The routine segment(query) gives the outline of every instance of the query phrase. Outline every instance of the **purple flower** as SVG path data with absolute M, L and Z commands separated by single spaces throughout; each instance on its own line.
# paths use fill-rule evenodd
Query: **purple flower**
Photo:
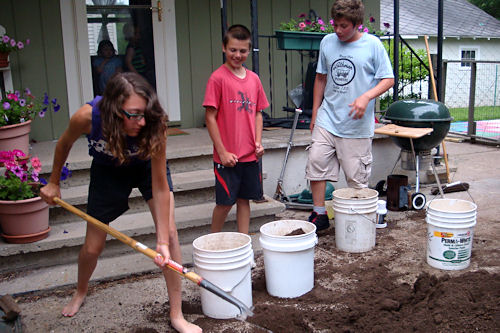
M 45 116 L 45 110 L 44 112 L 43 110 L 39 112 L 39 117 L 42 118 Z
M 304 13 L 302 13 L 297 17 L 302 18 L 306 17 L 306 14 Z
M 19 91 L 17 90 L 16 89 L 15 94 L 18 98 L 22 96 L 21 95 Z
M 44 93 L 44 97 L 43 102 L 44 105 L 48 105 L 49 103 L 49 98 L 47 94 L 48 93 Z M 45 108 L 44 112 L 46 110 Z
M 25 99 L 20 99 L 19 101 L 19 105 L 22 107 L 23 107 L 27 104 L 26 103 Z
M 25 40 L 26 45 L 30 45 L 30 39 L 26 39 L 26 42 Z
M 303 22 L 307 25 L 311 25 L 312 22 L 308 19 L 307 19 Z
M 72 172 L 68 167 L 69 164 L 67 162 L 65 166 L 63 166 L 61 173 L 61 180 L 63 181 L 67 179 L 67 178 L 72 176 Z
M 9 110 L 11 106 L 9 102 L 4 102 L 3 105 L 3 109 L 5 110 Z
M 385 28 L 389 28 L 390 26 L 390 24 L 386 22 L 383 23 L 383 24 Z
M 16 41 L 13 39 L 11 39 L 10 42 L 11 46 L 14 47 L 16 46 Z
M 47 185 L 47 181 L 43 178 L 39 178 L 40 183 L 44 185 Z
M 31 92 L 29 88 L 25 88 L 25 92 L 27 95 L 31 95 Z
M 22 169 L 19 165 L 15 165 L 9 170 L 13 173 L 19 178 L 22 179 L 24 173 Z
M 2 37 L 2 41 L 5 43 L 8 43 L 10 39 L 7 35 L 5 35 Z
M 376 21 L 375 20 L 373 16 L 370 16 L 369 21 L 370 22 L 372 23 Z
M 365 27 L 363 30 L 363 32 L 368 33 L 369 31 L 369 29 Z
M 333 27 L 334 23 L 334 20 L 332 19 L 331 18 L 329 22 Z
M 54 106 L 54 112 L 58 112 L 60 110 L 60 106 L 61 105 L 57 104 L 55 105 Z
M 18 49 L 23 49 L 24 47 L 24 45 L 20 40 L 17 44 Z
M 31 179 L 32 177 L 33 181 L 37 182 L 39 181 L 38 174 L 39 176 L 38 171 L 37 173 L 34 169 L 31 174 Z
M 319 17 L 317 22 L 321 25 L 324 25 L 324 21 L 320 18 Z

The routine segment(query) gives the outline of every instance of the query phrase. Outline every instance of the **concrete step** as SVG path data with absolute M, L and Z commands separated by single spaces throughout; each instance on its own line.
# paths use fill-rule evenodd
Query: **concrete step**
M 64 223 L 53 225 L 48 238 L 34 243 L 24 244 L 11 244 L 0 242 L 0 273 L 4 273 L 70 263 L 76 261 L 79 250 L 84 241 L 85 235 L 86 223 Z M 176 208 L 176 223 L 179 235 L 180 244 L 190 244 L 195 238 L 209 232 L 214 203 L 205 203 L 195 205 Z M 150 212 L 140 212 L 138 213 L 124 214 L 115 222 L 111 223 L 112 227 L 148 246 L 155 246 L 155 228 Z M 262 203 L 251 202 L 251 230 L 257 231 L 261 224 L 275 219 L 276 214 L 284 211 L 285 205 L 266 196 L 267 201 Z M 134 251 L 108 235 L 107 245 L 102 257 L 110 257 Z M 236 218 L 236 210 L 233 206 L 226 223 L 227 227 L 236 230 L 235 222 Z
M 70 263 L 62 264 L 25 271 L 21 274 L 12 279 L 4 279 L 0 280 L 0 290 L 2 290 L 2 294 L 17 295 L 34 292 L 44 291 L 67 286 L 75 286 L 77 279 L 77 261 Z M 159 272 L 159 268 L 147 257 L 141 253 L 133 252 L 110 257 L 100 258 L 96 268 L 91 278 L 91 283 L 102 281 L 108 281 L 122 278 L 135 274 L 141 274 L 155 272 Z M 191 270 L 193 267 L 192 254 L 193 252 L 192 243 L 181 244 L 182 260 L 182 264 Z M 260 254 L 262 252 L 258 239 L 260 234 L 257 232 L 250 235 L 252 239 L 252 247 L 255 255 Z
M 206 169 L 172 174 L 172 178 L 174 186 L 175 200 L 176 207 L 179 207 L 201 203 L 214 201 L 214 188 L 215 184 L 214 175 L 212 169 Z M 61 195 L 64 200 L 82 210 L 86 212 L 86 208 L 88 193 L 88 183 L 81 185 L 61 188 Z M 57 205 L 50 208 L 50 224 L 54 225 L 62 223 L 67 223 L 75 220 L 75 216 Z M 148 207 L 143 200 L 140 191 L 134 188 L 129 198 L 129 210 L 126 214 L 148 211 Z

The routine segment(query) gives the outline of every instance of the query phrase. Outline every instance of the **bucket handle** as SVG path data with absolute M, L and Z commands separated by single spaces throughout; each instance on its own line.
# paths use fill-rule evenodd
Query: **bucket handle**
M 252 269 L 250 268 L 244 276 L 231 288 L 227 289 L 223 289 L 225 292 L 230 293 L 238 286 L 243 282 L 248 275 L 249 274 L 250 274 Z M 255 266 L 253 265 L 255 264 L 253 259 L 252 258 L 250 265 L 251 263 L 251 267 Z
M 361 215 L 361 216 L 374 224 L 378 224 L 377 223 L 376 221 L 373 221 L 367 217 L 366 216 L 366 215 L 355 210 L 354 208 L 350 207 L 349 206 L 349 210 L 359 215 Z

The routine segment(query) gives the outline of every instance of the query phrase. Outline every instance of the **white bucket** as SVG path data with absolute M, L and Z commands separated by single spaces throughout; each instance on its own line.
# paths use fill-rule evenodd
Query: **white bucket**
M 254 259 L 250 236 L 241 233 L 233 232 L 221 232 L 209 234 L 199 237 L 193 241 L 193 259 L 195 271 L 205 279 L 227 292 L 242 302 L 251 309 L 252 305 L 251 267 Z M 227 319 L 236 317 L 241 313 L 237 307 L 205 289 L 201 289 L 201 297 L 202 311 L 206 316 L 217 319 Z
M 428 226 L 427 263 L 431 266 L 439 269 L 452 270 L 458 270 L 467 268 L 470 264 L 470 260 L 472 248 L 474 227 L 476 223 L 476 204 L 465 200 L 453 199 L 436 199 L 428 203 L 426 219 Z
M 378 205 L 378 191 L 367 188 L 360 189 L 348 188 L 344 188 L 333 191 L 333 206 L 335 214 L 335 235 L 336 247 L 341 251 L 357 253 L 369 251 L 375 246 L 376 236 L 376 213 Z
M 266 287 L 269 294 L 276 297 L 289 298 L 298 297 L 310 291 L 314 286 L 314 247 L 317 243 L 316 226 L 310 222 L 297 220 L 280 220 L 264 224 L 260 229 L 261 235 L 259 239 L 263 251 L 265 268 Z M 289 236 L 284 236 L 300 228 L 305 232 L 304 234 Z

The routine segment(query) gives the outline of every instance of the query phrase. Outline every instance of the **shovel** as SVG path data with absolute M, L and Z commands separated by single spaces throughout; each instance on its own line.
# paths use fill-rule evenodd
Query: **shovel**
M 172 260 L 168 260 L 167 267 L 216 295 L 237 307 L 240 312 L 238 319 L 245 320 L 247 316 L 252 316 L 253 312 L 242 302 L 207 280 L 192 271 L 188 271 L 185 267 Z M 55 196 L 54 202 L 72 213 L 79 216 L 90 223 L 138 251 L 153 259 L 157 257 L 159 253 L 136 241 L 130 237 L 111 227 L 105 224 Z

